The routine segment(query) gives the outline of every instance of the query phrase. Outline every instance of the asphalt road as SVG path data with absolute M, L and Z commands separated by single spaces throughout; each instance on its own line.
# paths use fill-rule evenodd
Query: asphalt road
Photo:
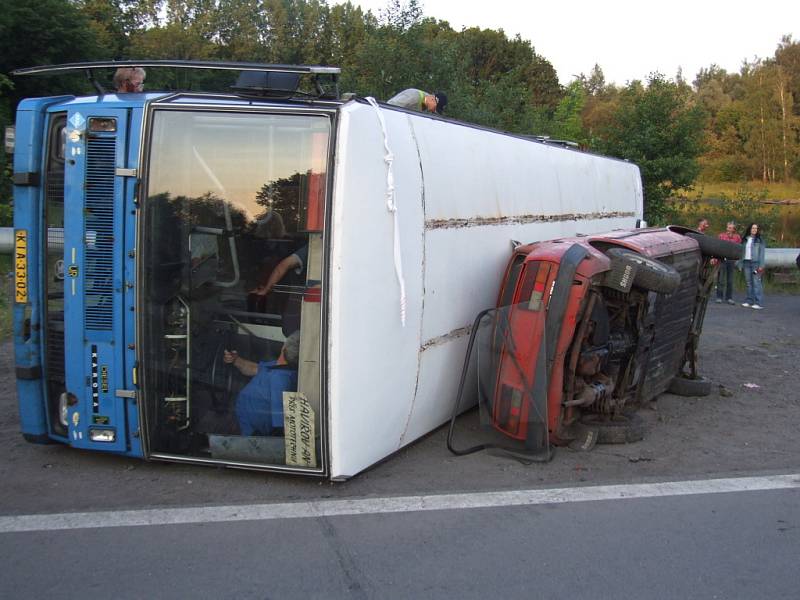
M 506 457 L 481 453 L 458 459 L 447 452 L 441 429 L 348 482 L 335 484 L 302 478 L 141 461 L 24 442 L 19 434 L 9 345 L 0 357 L 0 426 L 0 598 L 112 594 L 119 597 L 400 598 L 420 597 L 731 598 L 796 598 L 800 583 L 800 482 L 783 489 L 682 494 L 573 500 L 606 484 L 643 485 L 680 481 L 703 486 L 707 479 L 789 474 L 792 482 L 800 480 L 797 435 L 800 411 L 796 363 L 800 341 L 800 297 L 767 297 L 764 312 L 711 304 L 701 345 L 701 369 L 716 383 L 708 399 L 688 399 L 665 395 L 642 414 L 648 426 L 644 442 L 600 448 L 585 454 L 560 449 L 549 464 L 523 465 Z M 562 501 L 546 499 L 533 506 L 503 504 L 491 494 L 524 491 L 548 493 L 554 488 L 567 490 Z M 400 508 L 325 512 L 332 506 L 392 505 L 408 495 Z M 15 528 L 22 520 L 40 515 L 41 524 L 23 531 Z M 430 511 L 445 494 L 467 495 Z
M 219 523 L 69 530 L 0 535 L 0 598 L 113 596 L 119 598 L 495 598 L 796 598 L 800 579 L 800 488 L 784 490 L 540 505 L 532 507 L 488 508 Z

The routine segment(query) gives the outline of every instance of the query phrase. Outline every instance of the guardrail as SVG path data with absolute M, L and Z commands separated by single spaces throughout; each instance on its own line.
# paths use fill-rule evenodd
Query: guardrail
M 14 250 L 14 228 L 10 227 L 0 227 L 0 254 L 13 254 Z M 63 228 L 51 228 L 48 232 L 48 246 L 49 250 L 54 251 L 63 250 L 64 245 Z M 86 237 L 88 247 L 94 247 L 95 232 L 87 232 Z
M 773 268 L 796 267 L 796 260 L 800 251 L 800 249 L 792 248 L 767 248 L 765 252 L 765 258 L 766 268 Z

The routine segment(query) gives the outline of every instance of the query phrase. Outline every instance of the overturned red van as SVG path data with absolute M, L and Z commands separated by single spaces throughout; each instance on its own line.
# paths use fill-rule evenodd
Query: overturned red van
M 632 410 L 669 389 L 685 395 L 707 395 L 711 383 L 697 374 L 697 345 L 719 258 L 739 259 L 740 247 L 681 227 L 661 228 L 620 230 L 598 235 L 573 237 L 517 246 L 506 269 L 493 328 L 493 381 L 487 404 L 492 426 L 503 435 L 523 443 L 528 450 L 568 444 L 586 449 L 597 443 L 631 442 L 642 438 L 642 425 Z

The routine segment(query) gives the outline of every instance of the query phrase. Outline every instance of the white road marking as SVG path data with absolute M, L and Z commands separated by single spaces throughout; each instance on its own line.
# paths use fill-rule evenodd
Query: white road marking
M 594 501 L 664 497 L 788 489 L 800 489 L 800 473 L 769 476 L 637 484 L 616 485 L 414 496 L 352 499 L 234 506 L 186 507 L 176 508 L 7 516 L 0 517 L 0 533 L 67 530 L 120 527 L 230 522 L 363 515 L 425 511 L 507 507 Z

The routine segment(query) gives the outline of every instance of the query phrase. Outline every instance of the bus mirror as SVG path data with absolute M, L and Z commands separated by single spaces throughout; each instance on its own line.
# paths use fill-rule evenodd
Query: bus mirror
M 9 154 L 13 154 L 15 149 L 15 125 L 5 127 L 5 151 Z

